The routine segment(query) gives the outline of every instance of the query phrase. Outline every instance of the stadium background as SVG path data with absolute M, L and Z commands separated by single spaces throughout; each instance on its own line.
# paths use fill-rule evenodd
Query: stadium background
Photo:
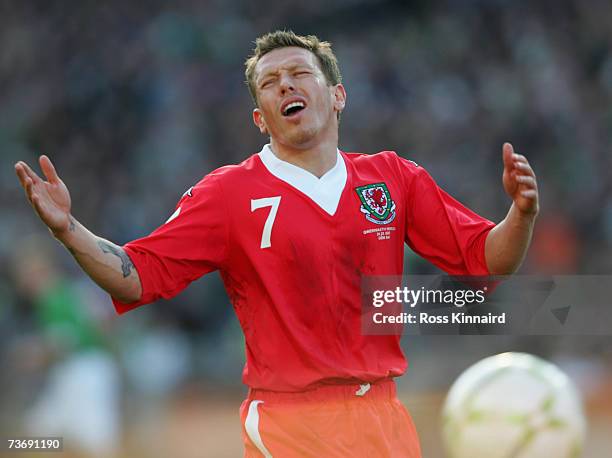
M 34 165 L 38 154 L 48 153 L 72 193 L 74 215 L 94 232 L 119 244 L 146 234 L 168 217 L 181 194 L 208 172 L 221 165 L 239 162 L 259 149 L 265 140 L 251 124 L 252 103 L 243 82 L 243 62 L 258 35 L 282 27 L 333 41 L 349 98 L 341 124 L 340 143 L 343 150 L 369 152 L 391 148 L 423 165 L 447 191 L 486 217 L 500 221 L 509 205 L 501 184 L 501 143 L 508 140 L 528 156 L 539 178 L 542 211 L 524 273 L 611 274 L 612 266 L 612 4 L 604 1 L 415 1 L 312 0 L 308 2 L 244 1 L 110 2 L 44 2 L 0 1 L 0 437 L 60 426 L 75 456 L 184 457 L 233 457 L 241 454 L 237 409 L 245 391 L 240 382 L 243 357 L 241 334 L 217 274 L 201 279 L 173 301 L 149 305 L 118 319 L 106 295 L 88 281 L 36 218 L 24 199 L 12 166 L 19 159 Z M 445 391 L 460 371 L 484 356 L 507 350 L 529 351 L 557 362 L 578 383 L 585 397 L 591 427 L 586 457 L 603 457 L 612 447 L 612 337 L 428 336 L 403 340 L 411 369 L 400 381 L 400 392 L 414 418 L 422 438 L 425 457 L 441 457 L 438 414 Z M 410 253 L 407 260 L 408 272 L 429 273 L 433 269 Z

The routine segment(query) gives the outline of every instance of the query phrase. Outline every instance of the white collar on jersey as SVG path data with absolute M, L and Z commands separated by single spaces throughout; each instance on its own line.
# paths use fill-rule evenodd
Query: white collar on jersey
M 304 169 L 280 159 L 272 152 L 269 144 L 266 144 L 260 152 L 259 156 L 267 170 L 272 174 L 281 180 L 286 182 L 306 195 L 310 198 L 325 211 L 329 214 L 333 216 L 337 209 L 341 195 L 346 184 L 347 178 L 347 169 L 343 158 L 339 151 L 337 153 L 337 158 L 335 166 L 319 178 Z

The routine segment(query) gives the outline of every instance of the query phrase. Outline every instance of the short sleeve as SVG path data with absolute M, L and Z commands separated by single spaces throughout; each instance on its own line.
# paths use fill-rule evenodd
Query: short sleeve
M 113 303 L 118 313 L 123 313 L 144 304 L 152 302 L 160 298 L 168 299 L 178 294 L 190 283 L 205 274 L 220 268 L 224 261 L 227 250 L 227 216 L 226 205 L 216 175 L 208 175 L 195 186 L 187 191 L 180 200 L 168 221 L 147 236 L 130 242 L 124 245 L 124 249 L 134 264 L 142 284 L 142 296 L 138 302 L 124 304 L 113 297 Z
M 409 161 L 400 158 L 400 167 L 404 176 L 407 206 L 406 219 L 406 242 L 417 253 L 451 275 L 489 275 L 485 255 L 485 247 L 486 237 L 495 224 L 464 206 L 441 189 L 424 169 Z

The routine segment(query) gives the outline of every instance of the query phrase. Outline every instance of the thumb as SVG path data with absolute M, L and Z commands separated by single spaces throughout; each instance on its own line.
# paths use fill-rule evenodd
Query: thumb
M 39 159 L 39 163 L 41 168 L 47 179 L 50 183 L 57 183 L 59 180 L 59 176 L 58 176 L 54 166 L 49 158 L 45 155 L 41 155 Z
M 512 169 L 513 165 L 513 161 L 512 157 L 514 153 L 513 145 L 507 142 L 503 144 L 503 158 L 504 168 L 509 170 Z

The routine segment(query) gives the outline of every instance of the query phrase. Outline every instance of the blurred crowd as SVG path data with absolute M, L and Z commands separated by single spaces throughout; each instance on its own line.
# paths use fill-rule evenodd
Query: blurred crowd
M 501 144 L 507 140 L 528 157 L 538 176 L 542 206 L 532 249 L 522 272 L 560 274 L 612 274 L 612 3 L 605 1 L 448 1 L 311 0 L 307 2 L 196 0 L 156 2 L 60 2 L 0 1 L 0 363 L 0 401 L 11 408 L 1 410 L 0 429 L 14 424 L 14 412 L 22 412 L 23 425 L 44 421 L 43 409 L 52 409 L 54 370 L 63 365 L 66 374 L 100 370 L 106 423 L 118 425 L 125 390 L 143 398 L 159 397 L 192 380 L 219 385 L 240 383 L 242 340 L 232 309 L 215 274 L 198 282 L 173 301 L 155 304 L 117 320 L 108 297 L 82 275 L 68 254 L 50 237 L 25 200 L 12 167 L 18 159 L 35 166 L 39 153 L 49 155 L 72 194 L 74 216 L 95 233 L 120 244 L 147 234 L 169 217 L 183 192 L 215 167 L 244 160 L 267 142 L 250 121 L 253 104 L 245 87 L 243 64 L 258 35 L 283 27 L 333 42 L 349 97 L 340 130 L 340 149 L 367 153 L 390 149 L 424 166 L 444 189 L 482 215 L 499 222 L 510 205 L 501 183 Z M 408 252 L 408 271 L 426 273 L 434 270 Z M 589 346 L 611 356 L 607 345 L 591 340 Z M 110 444 L 120 432 L 109 428 L 103 441 Z M 415 350 L 429 351 L 418 343 Z

